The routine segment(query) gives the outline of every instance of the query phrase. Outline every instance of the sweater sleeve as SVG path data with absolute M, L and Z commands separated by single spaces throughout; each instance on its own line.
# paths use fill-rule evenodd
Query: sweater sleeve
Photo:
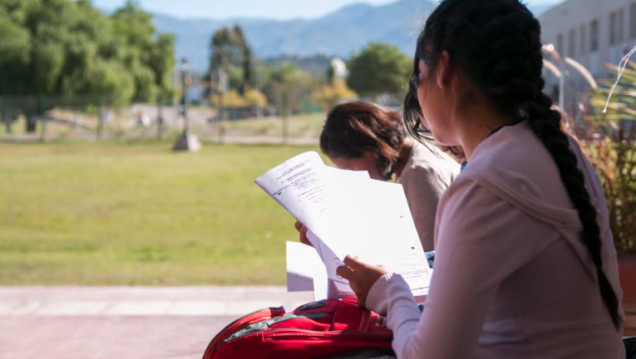
M 501 199 L 493 195 L 468 178 L 454 184 L 443 197 L 438 214 L 439 220 L 435 267 L 429 293 L 421 316 L 406 283 L 399 275 L 389 274 L 382 277 L 373 285 L 367 300 L 368 309 L 387 314 L 388 325 L 394 332 L 393 347 L 399 359 L 444 359 L 472 357 L 478 342 L 488 312 L 501 282 L 530 260 L 532 250 L 530 242 L 521 240 L 524 232 L 533 226 L 533 219 Z

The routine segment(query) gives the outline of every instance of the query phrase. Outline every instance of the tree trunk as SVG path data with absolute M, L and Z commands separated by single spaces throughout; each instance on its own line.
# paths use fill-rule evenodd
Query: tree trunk
M 46 142 L 47 138 L 47 131 L 48 119 L 44 117 L 41 119 L 42 122 L 40 126 L 40 142 Z
M 224 123 L 226 112 L 224 107 L 220 107 L 218 111 L 219 111 L 217 117 L 218 142 L 220 144 L 224 143 L 225 129 Z
M 283 93 L 282 98 L 282 133 L 282 142 L 283 144 L 287 144 L 288 140 L 288 119 L 290 108 L 288 95 L 285 93 Z
M 282 115 L 282 143 L 287 145 L 288 141 L 288 110 L 284 108 Z
M 98 117 L 98 123 L 96 127 L 96 138 L 97 140 L 101 140 L 103 135 L 104 125 L 104 124 L 106 120 L 106 116 L 105 109 L 101 108 L 100 113 Z
M 7 134 L 11 134 L 12 132 L 12 127 L 13 119 L 9 114 L 4 111 L 2 113 L 3 122 L 5 127 L 5 133 Z
M 37 129 L 37 116 L 33 114 L 27 114 L 26 117 L 26 122 L 25 131 L 28 133 L 35 133 Z
M 158 104 L 158 109 L 157 107 L 158 112 L 157 125 L 157 139 L 160 140 L 163 138 L 163 132 L 164 122 L 161 104 Z

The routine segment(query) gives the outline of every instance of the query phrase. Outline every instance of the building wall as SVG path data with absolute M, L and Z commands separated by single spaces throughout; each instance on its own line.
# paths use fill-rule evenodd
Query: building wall
M 588 68 L 595 77 L 606 77 L 609 73 L 606 67 L 607 63 L 618 64 L 623 56 L 636 44 L 636 0 L 568 0 L 546 12 L 539 17 L 542 27 L 542 39 L 544 44 L 553 44 L 562 55 L 570 57 L 578 61 Z M 598 46 L 597 50 L 592 49 L 592 36 L 595 20 L 598 25 Z M 612 35 L 612 25 L 615 29 Z

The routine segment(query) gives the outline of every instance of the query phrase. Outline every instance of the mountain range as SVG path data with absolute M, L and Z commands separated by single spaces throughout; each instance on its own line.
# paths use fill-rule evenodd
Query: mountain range
M 188 58 L 192 70 L 199 73 L 205 72 L 208 65 L 208 45 L 213 32 L 224 26 L 240 25 L 255 55 L 260 58 L 274 58 L 284 56 L 304 57 L 318 54 L 346 58 L 372 41 L 379 41 L 393 44 L 400 48 L 404 53 L 411 54 L 414 49 L 415 39 L 427 15 L 435 6 L 431 0 L 400 0 L 386 5 L 376 6 L 365 4 L 356 4 L 347 6 L 321 17 L 313 19 L 275 20 L 252 18 L 213 19 L 197 18 L 182 19 L 164 14 L 153 13 L 153 21 L 158 31 L 176 34 L 176 59 Z M 551 4 L 538 7 L 532 9 L 536 14 L 546 10 Z

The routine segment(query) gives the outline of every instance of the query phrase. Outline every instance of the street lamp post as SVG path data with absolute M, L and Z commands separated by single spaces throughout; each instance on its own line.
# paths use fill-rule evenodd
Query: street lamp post
M 180 113 L 183 118 L 183 133 L 177 140 L 174 145 L 173 150 L 178 151 L 188 151 L 192 152 L 197 151 L 201 148 L 201 144 L 195 135 L 191 134 L 190 129 L 190 124 L 188 116 L 187 100 L 188 88 L 192 81 L 189 72 L 189 65 L 187 59 L 183 57 L 180 69 L 182 93 L 180 104 Z
M 562 58 L 559 52 L 555 49 L 554 45 L 550 44 L 548 45 L 544 45 L 542 48 L 543 51 L 549 53 L 556 61 L 559 66 L 561 76 L 557 77 L 559 78 L 559 103 L 558 105 L 560 109 L 564 111 L 565 99 L 564 95 L 565 89 L 565 77 L 567 69 L 566 68 Z
M 218 84 L 219 96 L 218 123 L 218 143 L 224 143 L 225 127 L 225 116 L 227 112 L 225 108 L 225 97 L 228 90 L 228 78 L 226 68 L 223 64 L 218 70 Z
M 569 67 L 579 74 L 580 74 L 587 83 L 591 89 L 595 90 L 598 89 L 598 85 L 593 76 L 585 66 L 570 57 L 562 57 L 552 44 L 544 45 L 542 49 L 545 53 L 550 54 L 558 65 L 558 66 L 549 61 L 544 59 L 544 68 L 550 72 L 559 79 L 559 106 L 563 112 L 565 109 L 565 96 L 565 86 L 566 76 L 570 76 Z M 568 122 L 565 124 L 569 126 Z
M 570 57 L 562 57 L 555 49 L 553 44 L 543 46 L 542 50 L 552 56 L 559 66 L 558 67 L 546 60 L 544 60 L 544 67 L 559 79 L 559 107 L 563 108 L 564 104 L 565 77 L 570 75 L 568 70 L 568 66 L 578 72 L 593 90 L 597 90 L 598 86 L 593 76 L 585 66 Z

